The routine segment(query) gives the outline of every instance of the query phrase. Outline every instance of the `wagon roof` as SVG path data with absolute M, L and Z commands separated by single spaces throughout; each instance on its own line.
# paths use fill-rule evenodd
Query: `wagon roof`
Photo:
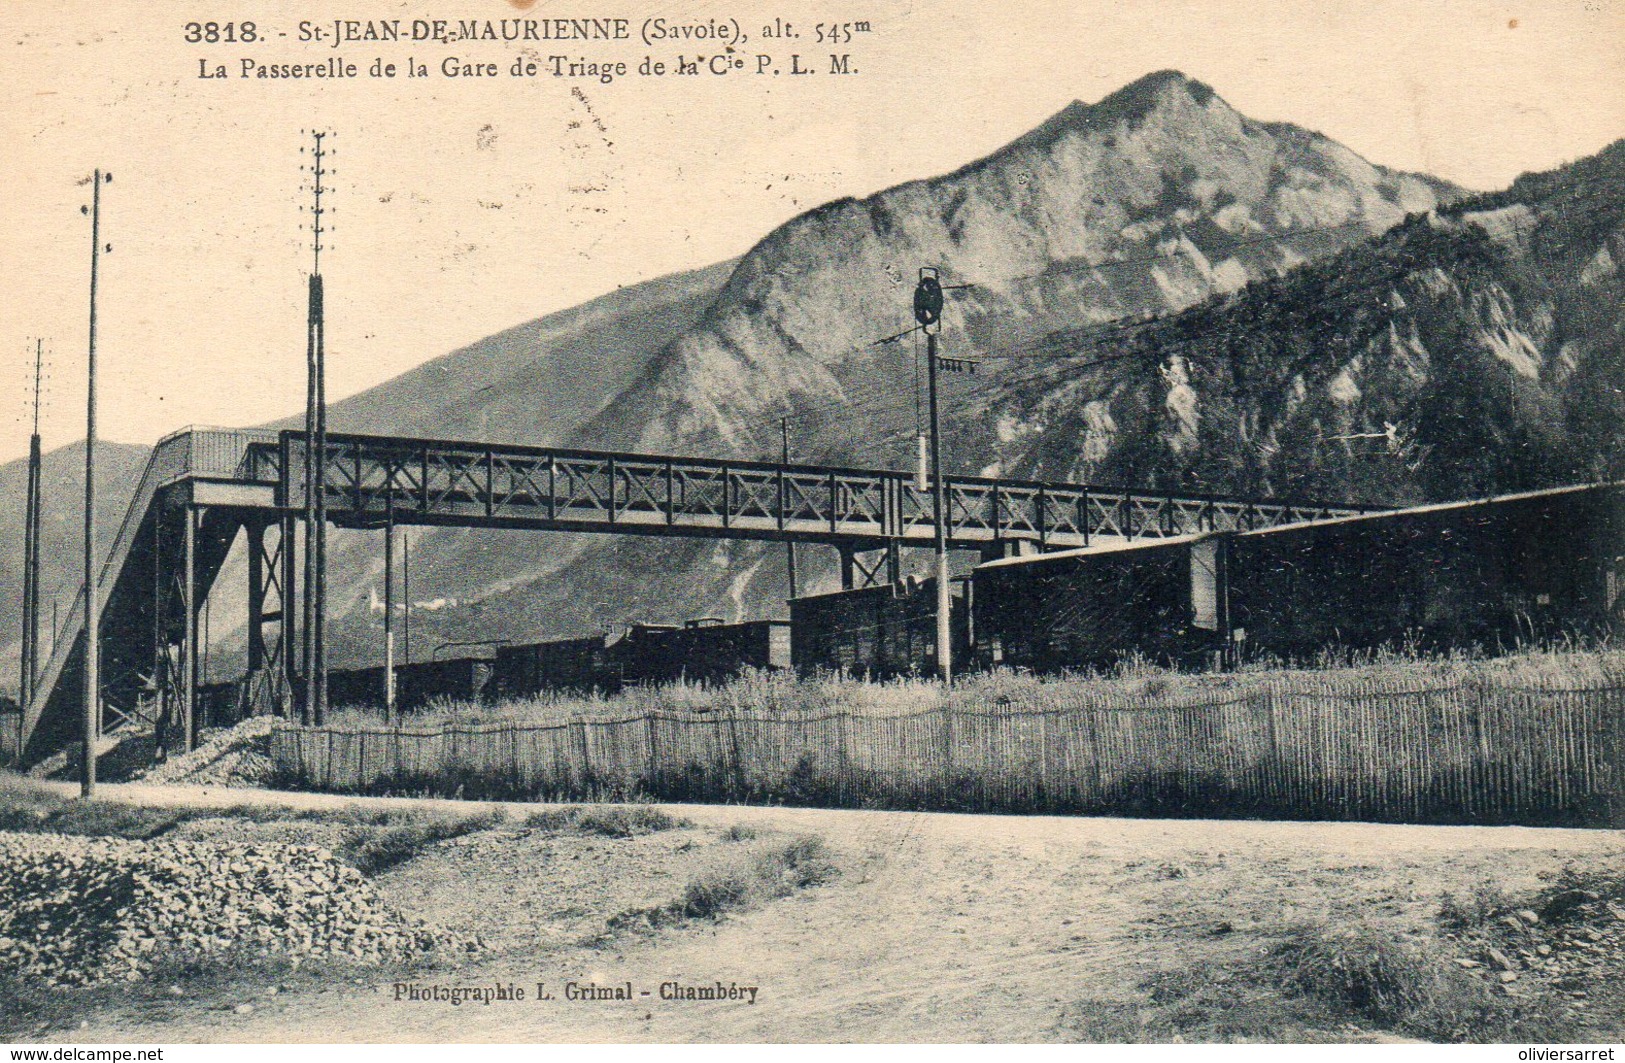
M 1519 492 L 1481 498 L 1430 504 L 1399 509 L 1313 520 L 1239 533 L 1251 537 L 1291 532 L 1306 528 L 1339 525 L 1417 515 L 1466 510 L 1500 504 L 1598 491 L 1616 490 L 1625 491 L 1625 481 L 1613 482 L 1597 482 Z

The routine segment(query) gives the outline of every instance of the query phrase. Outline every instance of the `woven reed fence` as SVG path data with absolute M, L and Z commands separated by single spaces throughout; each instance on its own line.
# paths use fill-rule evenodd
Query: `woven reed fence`
M 1053 702 L 938 708 L 901 715 L 837 712 L 772 715 L 718 712 L 658 711 L 631 716 L 365 729 L 279 727 L 272 733 L 272 756 L 283 784 L 330 791 L 458 794 L 473 797 L 607 799 L 637 796 L 670 801 L 753 801 L 836 806 L 1032 813 L 1245 816 L 1386 821 L 1625 826 L 1625 687 L 1500 686 L 1486 680 L 1427 688 L 1399 678 L 1321 681 L 1299 672 L 1282 679 L 1260 677 L 1171 704 L 1147 695 L 1069 695 L 1060 687 Z

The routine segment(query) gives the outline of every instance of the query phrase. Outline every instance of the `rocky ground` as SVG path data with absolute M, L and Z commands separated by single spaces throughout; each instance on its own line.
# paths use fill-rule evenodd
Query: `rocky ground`
M 271 781 L 274 766 L 270 758 L 269 739 L 274 720 L 271 716 L 248 717 L 233 727 L 204 729 L 197 749 L 155 763 L 155 733 L 148 727 L 130 725 L 106 736 L 98 753 L 98 778 L 107 782 L 140 781 L 150 784 L 174 784 L 249 787 L 264 786 Z M 28 773 L 35 778 L 63 781 L 77 781 L 80 773 L 78 748 L 75 744 L 38 763 Z
M 1457 905 L 1445 905 L 1444 922 L 1469 923 L 1446 936 L 1459 953 L 1454 962 L 1511 998 L 1549 1001 L 1581 1028 L 1608 1028 L 1625 1014 L 1625 888 L 1610 897 L 1576 882 L 1573 872 L 1556 876 L 1555 884 L 1528 899 L 1530 907 L 1517 906 L 1507 898 L 1488 898 L 1477 911 L 1462 913 Z M 1581 881 L 1616 887 L 1625 880 L 1625 867 L 1615 867 L 1614 874 Z
M 266 784 L 271 778 L 273 767 L 269 751 L 269 739 L 274 719 L 268 716 L 248 717 L 235 726 L 205 732 L 197 748 L 187 753 L 172 756 L 165 761 L 134 773 L 134 778 L 150 784 L 183 783 L 193 785 L 257 786 Z
M 0 833 L 0 965 L 6 971 L 50 985 L 89 985 L 142 980 L 162 962 L 234 952 L 316 959 L 342 956 L 362 963 L 410 960 L 434 951 L 478 951 L 477 937 L 461 938 L 405 918 L 383 902 L 361 873 L 322 848 L 292 845 L 259 846 L 173 840 L 145 841 L 38 833 Z

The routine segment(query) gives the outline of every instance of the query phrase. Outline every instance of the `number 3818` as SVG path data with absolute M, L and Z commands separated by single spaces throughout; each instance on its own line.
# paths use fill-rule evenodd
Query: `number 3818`
M 185 24 L 185 42 L 190 43 L 254 43 L 260 38 L 255 22 L 244 22 L 190 22 Z

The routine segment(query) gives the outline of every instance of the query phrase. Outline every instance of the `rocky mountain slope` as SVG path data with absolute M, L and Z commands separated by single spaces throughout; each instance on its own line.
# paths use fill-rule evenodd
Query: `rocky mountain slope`
M 1024 473 L 1259 495 L 1350 496 L 1377 502 L 1444 500 L 1625 474 L 1625 140 L 1559 171 L 1523 177 L 1508 190 L 1409 218 L 1385 236 L 1157 322 L 1059 336 L 1037 353 L 1038 372 L 988 397 L 980 412 L 1001 464 Z
M 783 225 L 746 254 L 696 326 L 675 336 L 575 438 L 580 446 L 760 457 L 778 452 L 779 418 L 789 416 L 796 459 L 908 468 L 918 408 L 911 340 L 876 347 L 874 341 L 905 328 L 918 266 L 938 264 L 948 282 L 976 285 L 957 294 L 941 339 L 945 350 L 967 353 L 1039 340 L 1058 330 L 1151 313 L 1166 314 L 1337 251 L 1462 194 L 1443 183 L 1374 166 L 1326 138 L 1288 125 L 1258 123 L 1240 115 L 1204 85 L 1169 72 L 1151 75 L 1091 106 L 1077 102 L 1005 148 L 952 174 L 821 207 Z M 427 543 L 467 542 L 462 564 L 500 562 L 509 579 L 492 574 L 445 619 L 460 614 L 460 630 L 519 636 L 592 630 L 619 619 L 781 615 L 787 587 L 783 548 L 752 543 L 546 537 L 524 545 L 472 534 L 433 533 Z M 1000 439 L 1030 431 L 1029 422 L 1005 423 L 977 404 L 976 395 L 1021 379 L 1032 367 L 1013 361 L 947 383 L 948 458 L 959 471 L 1016 471 L 1025 454 Z M 803 590 L 836 586 L 827 551 L 803 549 Z M 512 560 L 522 550 L 552 560 L 536 579 L 514 579 Z
M 1075 103 L 1002 150 L 946 176 L 906 184 L 863 200 L 842 199 L 811 211 L 773 232 L 744 257 L 700 325 L 669 344 L 616 404 L 586 428 L 584 439 L 657 450 L 685 447 L 751 452 L 769 449 L 776 436 L 761 414 L 886 405 L 911 390 L 906 351 L 869 345 L 906 325 L 918 266 L 937 265 L 948 283 L 971 283 L 945 318 L 944 349 L 966 351 L 1128 315 L 1175 310 L 1349 245 L 1460 194 L 1443 183 L 1374 166 L 1331 140 L 1290 125 L 1256 123 L 1233 110 L 1209 88 L 1173 71 L 1145 77 L 1094 105 Z M 853 437 L 869 439 L 875 423 L 810 433 L 813 451 L 853 452 Z

